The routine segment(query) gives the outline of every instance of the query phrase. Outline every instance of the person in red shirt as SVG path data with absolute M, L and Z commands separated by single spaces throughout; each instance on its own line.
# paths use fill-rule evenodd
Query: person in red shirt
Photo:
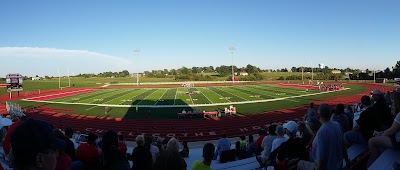
M 100 155 L 98 149 L 97 151 L 96 141 L 97 137 L 95 134 L 91 133 L 90 133 L 88 137 L 88 139 L 87 143 L 81 143 L 77 149 L 77 156 L 80 161 L 84 164 L 87 169 L 96 169 L 99 167 L 100 159 Z
M 120 160 L 124 160 L 126 157 L 127 151 L 127 147 L 124 141 L 124 138 L 122 134 L 117 138 L 119 138 L 118 145 L 118 149 Z
M 27 120 L 27 117 L 25 116 L 21 117 L 17 117 L 14 119 L 14 123 L 11 125 L 9 127 L 6 134 L 3 145 L 4 152 L 5 152 L 8 156 L 10 152 L 11 136 L 11 135 L 14 131 L 20 124 L 26 120 Z
M 263 147 L 262 149 L 261 145 L 266 133 L 265 132 L 263 129 L 259 129 L 258 131 L 259 137 L 256 142 L 255 154 L 258 155 L 260 155 L 261 151 L 262 153 Z

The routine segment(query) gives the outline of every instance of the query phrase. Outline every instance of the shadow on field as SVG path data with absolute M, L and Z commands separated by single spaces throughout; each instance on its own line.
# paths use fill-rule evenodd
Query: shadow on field
M 126 112 L 125 116 L 122 118 L 127 119 L 177 119 L 177 113 L 181 113 L 184 109 L 187 112 L 191 111 L 192 113 L 195 108 L 189 107 L 188 106 L 185 101 L 183 101 L 179 99 L 174 100 L 172 99 L 168 99 L 164 100 L 140 100 L 132 101 L 131 105 L 132 105 Z M 158 105 L 170 105 L 175 107 L 158 108 L 156 107 Z M 182 107 L 176 107 L 176 105 L 180 105 Z

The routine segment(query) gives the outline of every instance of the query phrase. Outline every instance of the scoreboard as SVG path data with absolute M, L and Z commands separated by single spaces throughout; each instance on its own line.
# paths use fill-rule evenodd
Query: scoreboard
M 22 91 L 23 89 L 23 77 L 22 75 L 17 73 L 18 74 L 7 74 L 6 77 L 6 87 L 8 92 L 18 91 Z

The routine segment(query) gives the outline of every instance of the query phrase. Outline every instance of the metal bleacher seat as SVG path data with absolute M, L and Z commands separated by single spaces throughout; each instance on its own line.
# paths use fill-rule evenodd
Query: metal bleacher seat
M 353 162 L 357 161 L 357 158 L 361 157 L 364 153 L 368 151 L 368 145 L 353 144 L 350 148 L 347 149 L 348 155 L 350 162 L 351 163 L 355 163 Z
M 392 166 L 393 162 L 396 162 L 400 163 L 400 151 L 398 150 L 390 149 L 386 149 L 378 158 L 378 159 L 374 161 L 372 165 L 367 169 L 370 170 L 375 170 L 388 169 L 392 169 Z

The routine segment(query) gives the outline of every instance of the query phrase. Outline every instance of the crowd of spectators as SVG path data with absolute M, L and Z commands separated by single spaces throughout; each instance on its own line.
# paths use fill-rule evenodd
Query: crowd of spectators
M 374 90 L 371 96 L 362 96 L 360 101 L 361 105 L 356 108 L 342 104 L 331 106 L 321 103 L 316 111 L 313 103 L 311 103 L 302 121 L 289 121 L 283 124 L 271 124 L 266 131 L 260 129 L 256 141 L 252 135 L 242 135 L 235 145 L 235 155 L 236 159 L 255 157 L 262 167 L 272 167 L 282 169 L 340 169 L 350 165 L 347 149 L 355 144 L 368 145 L 370 154 L 369 165 L 373 163 L 386 148 L 400 149 L 400 90 L 383 94 L 378 90 Z M 135 138 L 136 146 L 131 153 L 127 153 L 127 146 L 122 135 L 110 130 L 106 131 L 101 138 L 93 133 L 88 134 L 86 139 L 76 148 L 73 141 L 75 140 L 73 128 L 67 128 L 62 131 L 43 121 L 21 117 L 15 117 L 14 123 L 1 127 L 0 134 L 4 151 L 9 157 L 9 166 L 15 169 L 75 170 L 88 169 L 109 169 L 156 170 L 160 169 L 167 170 L 183 170 L 188 168 L 184 158 L 189 157 L 189 148 L 187 142 L 183 141 L 181 151 L 179 141 L 175 138 L 156 138 L 140 135 Z M 223 152 L 231 150 L 231 142 L 223 132 L 215 147 L 211 142 L 204 145 L 202 155 L 204 160 L 196 160 L 190 169 L 197 170 L 206 170 L 210 169 L 211 162 L 221 156 Z M 353 125 L 354 114 L 353 110 L 362 110 L 359 117 Z

